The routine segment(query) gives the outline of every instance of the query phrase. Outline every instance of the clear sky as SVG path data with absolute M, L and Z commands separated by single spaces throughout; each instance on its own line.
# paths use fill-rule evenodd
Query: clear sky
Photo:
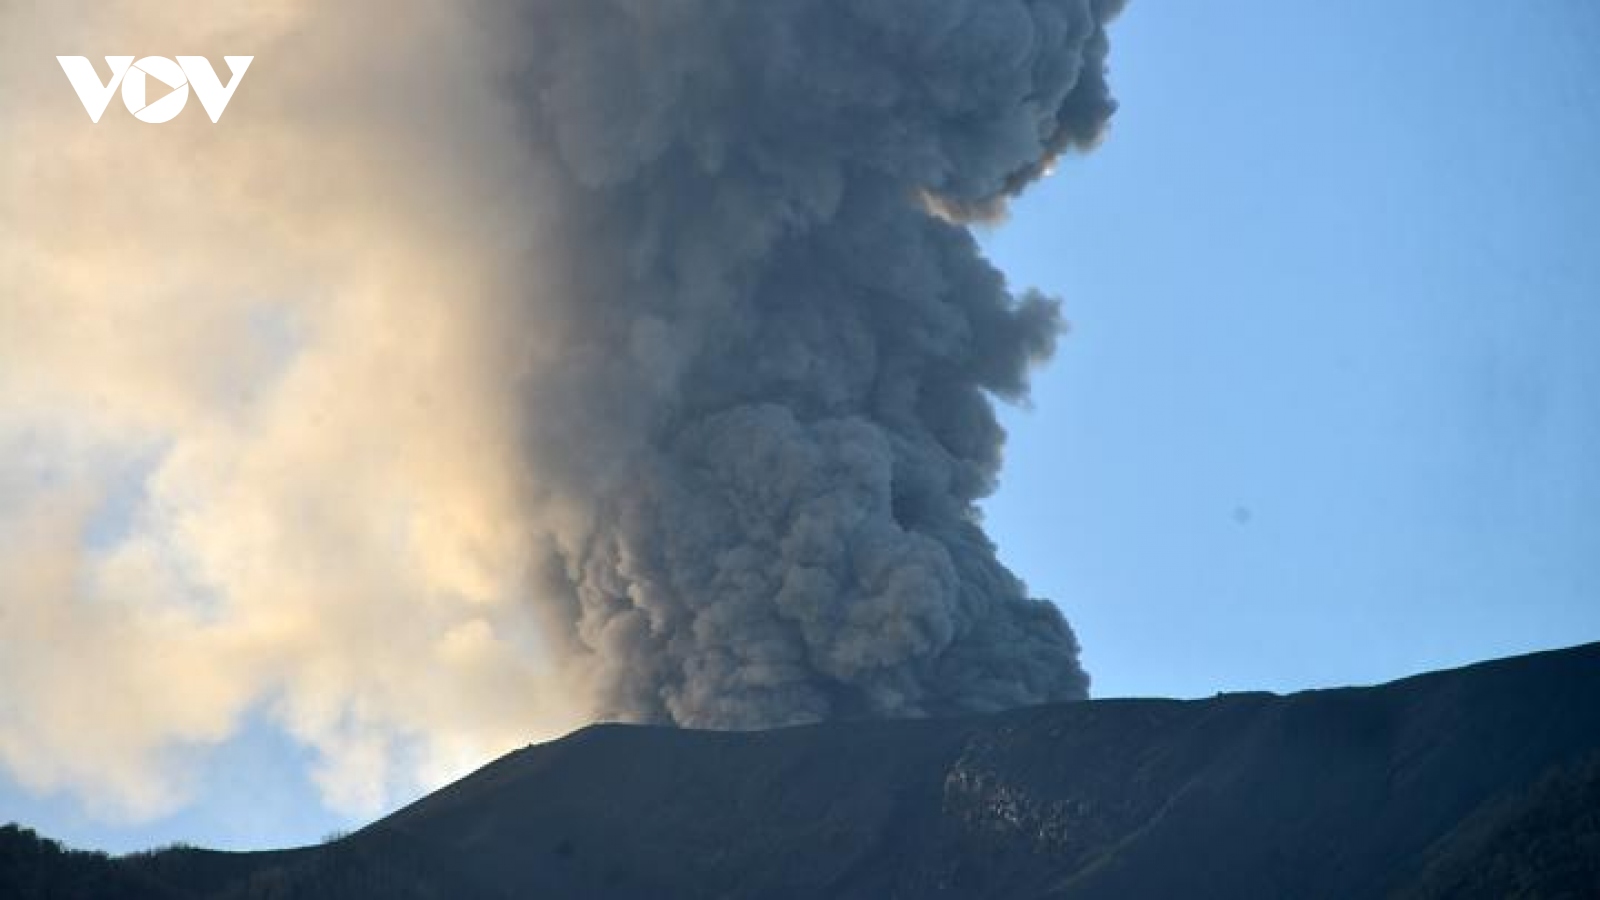
M 1062 292 L 1076 330 L 1052 367 L 1037 376 L 1034 412 L 1010 416 L 1013 438 L 1004 488 L 988 508 L 1004 556 L 1040 594 L 1057 599 L 1078 629 L 1097 695 L 1202 695 L 1237 688 L 1289 689 L 1384 680 L 1433 667 L 1600 639 L 1600 53 L 1600 6 L 1585 2 L 1135 2 L 1114 33 L 1113 81 L 1122 104 L 1109 144 L 1033 192 L 989 239 L 1000 265 L 1016 279 Z
M 1567 2 L 1228 0 L 1188 3 L 1135 1 L 1114 30 L 1113 82 L 1123 105 L 1109 142 L 1097 154 L 1068 162 L 984 239 L 1013 280 L 1064 295 L 1074 332 L 1036 382 L 1034 409 L 1007 413 L 1013 437 L 1003 489 L 987 506 L 1004 557 L 1040 594 L 1057 600 L 1078 630 L 1097 695 L 1201 695 L 1244 687 L 1281 690 L 1379 681 L 1441 666 L 1600 638 L 1600 138 L 1600 5 Z M 0 820 L 15 818 L 79 845 L 124 850 L 175 840 L 239 847 L 305 842 L 348 823 L 321 809 L 300 749 L 262 725 L 195 765 L 202 784 L 195 806 L 160 822 L 113 824 L 90 820 L 67 799 L 30 796 L 0 778 Z

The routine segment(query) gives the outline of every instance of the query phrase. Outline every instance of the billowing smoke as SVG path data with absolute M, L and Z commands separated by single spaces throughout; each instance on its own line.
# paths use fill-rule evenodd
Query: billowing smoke
M 1003 440 L 992 399 L 1022 400 L 1030 367 L 1050 354 L 1061 324 L 1053 300 L 1010 291 L 963 224 L 993 217 L 1061 153 L 1095 143 L 1113 108 L 1103 79 L 1110 0 L 512 0 L 172 5 L 140 1 L 0 3 L 0 593 L 0 763 L 29 785 L 78 791 L 105 811 L 149 815 L 184 800 L 184 761 L 263 716 L 314 748 L 330 803 L 371 810 L 394 790 L 435 783 L 510 747 L 597 717 L 750 728 L 829 718 L 986 710 L 1086 693 L 1069 626 L 998 562 L 975 506 L 995 485 Z M 256 55 L 221 125 L 194 111 L 156 127 L 112 109 L 90 126 L 53 55 Z
M 1113 110 L 1104 79 L 1106 2 L 600 2 L 535 3 L 527 70 L 519 75 L 533 151 L 561 171 L 558 206 L 568 223 L 554 323 L 568 352 L 538 377 L 533 406 L 553 428 L 533 434 L 535 468 L 591 515 L 583 527 L 558 534 L 551 583 L 572 600 L 575 644 L 597 657 L 603 713 L 697 725 L 755 727 L 842 716 L 983 710 L 1085 695 L 1073 634 L 1052 605 L 1029 597 L 980 529 L 975 501 L 993 490 L 1003 441 L 989 397 L 1023 397 L 1030 365 L 1050 355 L 1060 325 L 1055 303 L 1034 294 L 1015 298 L 958 220 L 991 213 L 1065 149 L 1093 144 Z

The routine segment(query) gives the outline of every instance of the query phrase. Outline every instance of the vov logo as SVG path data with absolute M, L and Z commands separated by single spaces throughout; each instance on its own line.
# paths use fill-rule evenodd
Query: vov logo
M 208 59 L 200 56 L 179 56 L 176 60 L 155 56 L 142 58 L 135 62 L 132 56 L 105 56 L 111 72 L 110 82 L 102 83 L 91 62 L 83 56 L 57 56 L 58 60 L 93 122 L 98 124 L 119 84 L 125 106 L 138 120 L 149 123 L 165 123 L 177 116 L 188 102 L 191 85 L 213 123 L 218 122 L 253 59 L 249 56 L 224 56 L 230 71 L 230 82 L 223 86 Z M 170 91 L 147 103 L 151 80 Z

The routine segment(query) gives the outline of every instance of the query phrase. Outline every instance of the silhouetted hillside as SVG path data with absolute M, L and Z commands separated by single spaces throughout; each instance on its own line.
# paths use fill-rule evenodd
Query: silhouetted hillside
M 721 733 L 604 725 L 519 751 L 344 840 L 305 850 L 245 855 L 182 850 L 115 860 L 60 851 L 15 828 L 0 834 L 0 897 L 286 898 L 584 898 L 977 897 L 1139 898 L 1598 897 L 1600 882 L 1600 644 L 1412 678 L 1377 688 L 1319 691 L 1287 696 L 1238 693 L 1201 701 L 1115 700 L 1042 707 L 963 719 L 844 723 L 757 733 Z

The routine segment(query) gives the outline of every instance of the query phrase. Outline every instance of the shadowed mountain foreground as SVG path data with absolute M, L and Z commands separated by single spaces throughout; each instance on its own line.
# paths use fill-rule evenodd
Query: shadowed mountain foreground
M 1416 677 L 1384 686 L 1291 695 L 1234 694 L 1201 701 L 1113 700 L 1054 705 L 965 718 L 841 723 L 747 734 L 603 725 L 517 752 L 353 835 L 322 847 L 254 854 L 176 850 L 117 859 L 67 852 L 18 828 L 0 833 L 0 896 L 13 897 L 177 898 L 883 897 L 1595 897 L 1600 889 L 1600 643 Z

